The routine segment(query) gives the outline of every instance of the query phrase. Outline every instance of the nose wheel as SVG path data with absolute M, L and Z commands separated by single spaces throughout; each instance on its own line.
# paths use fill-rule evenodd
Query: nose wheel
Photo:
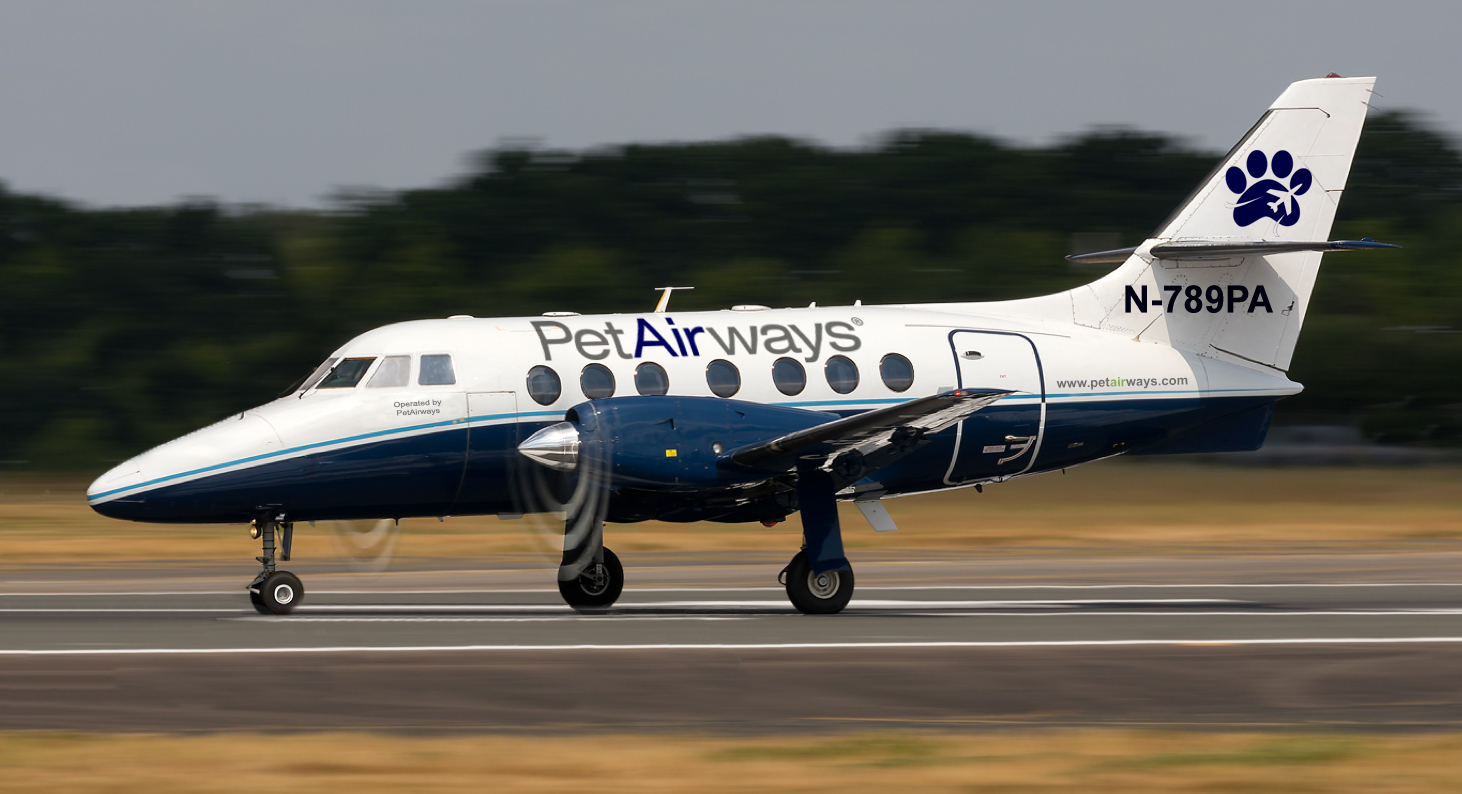
M 620 597 L 624 586 L 624 574 L 622 565 L 615 554 L 608 548 L 602 548 L 603 561 L 590 563 L 577 578 L 558 582 L 561 595 L 568 605 L 578 611 L 593 611 L 607 609 Z
M 305 591 L 299 578 L 290 572 L 276 569 L 275 546 L 276 530 L 280 533 L 282 544 L 280 557 L 285 561 L 290 561 L 293 524 L 273 519 L 264 519 L 253 522 L 250 531 L 251 537 L 262 540 L 263 554 L 256 558 L 262 565 L 262 570 L 247 587 L 251 603 L 260 614 L 273 615 L 287 615 L 303 601 Z
M 851 567 L 814 574 L 806 551 L 800 551 L 782 572 L 781 580 L 784 584 L 790 601 L 803 614 L 834 614 L 843 610 L 850 601 L 854 588 L 854 577 Z

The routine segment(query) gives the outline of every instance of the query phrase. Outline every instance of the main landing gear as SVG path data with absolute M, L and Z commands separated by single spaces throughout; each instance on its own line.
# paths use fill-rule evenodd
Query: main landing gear
M 262 570 L 247 587 L 253 607 L 261 614 L 283 615 L 289 613 L 303 601 L 305 591 L 298 577 L 287 571 L 276 570 L 275 549 L 275 535 L 277 529 L 281 539 L 280 559 L 289 562 L 292 543 L 293 524 L 275 519 L 265 519 L 255 520 L 251 525 L 250 536 L 256 539 L 262 538 L 263 555 L 255 558 L 262 564 Z
M 807 553 L 805 549 L 796 555 L 779 576 L 779 582 L 785 585 L 788 597 L 794 607 L 804 614 L 834 614 L 843 610 L 851 599 L 854 588 L 854 575 L 850 566 L 837 570 L 827 570 L 816 574 L 809 562 Z
M 788 597 L 794 607 L 804 614 L 834 614 L 843 610 L 850 602 L 854 589 L 854 575 L 850 564 L 844 555 L 836 506 L 836 491 L 831 475 L 823 470 L 810 468 L 799 473 L 798 484 L 798 497 L 804 531 L 804 547 L 781 572 L 778 579 L 785 586 Z

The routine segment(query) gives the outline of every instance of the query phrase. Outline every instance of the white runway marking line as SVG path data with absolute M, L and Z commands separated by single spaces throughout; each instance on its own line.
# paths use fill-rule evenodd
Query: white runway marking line
M 91 613 L 224 613 L 246 611 L 239 608 L 99 608 L 0 608 L 0 614 L 13 613 L 75 613 L 80 614 Z
M 1050 606 L 1093 604 L 1120 604 L 1127 603 L 1149 605 L 1241 604 L 1250 602 L 1232 599 L 1108 599 L 1082 600 L 1074 599 L 1013 601 L 1009 600 L 989 601 L 939 601 L 863 600 L 853 599 L 848 608 L 871 608 L 876 609 L 945 607 L 958 608 Z M 349 611 L 434 609 L 449 610 L 519 609 L 526 610 L 561 610 L 570 608 L 561 604 L 446 604 L 442 605 L 420 604 L 333 604 L 300 607 L 300 611 L 319 611 L 326 610 Z M 772 600 L 725 600 L 703 601 L 617 602 L 613 609 L 643 609 L 713 607 L 722 608 L 749 607 L 790 607 L 785 599 Z
M 219 618 L 225 621 L 279 623 L 283 624 L 298 623 L 522 623 L 595 621 L 616 620 L 640 622 L 649 621 L 741 621 L 755 619 L 751 616 L 712 616 L 690 615 L 668 616 L 642 615 L 606 615 L 573 615 L 526 617 L 440 617 L 418 616 L 390 617 L 308 617 L 286 616 L 254 616 Z
M 1430 644 L 1462 644 L 1462 636 L 1421 636 L 1388 638 L 1363 637 L 1305 638 L 1228 638 L 1017 641 L 842 642 L 818 643 L 742 643 L 506 645 L 408 646 L 361 646 L 197 648 L 0 650 L 0 656 L 166 655 L 369 653 L 474 652 L 577 651 L 768 650 L 817 650 L 1060 647 L 1161 647 L 1184 646 L 1209 647 L 1234 646 Z
M 1210 583 L 1188 584 L 1006 584 L 978 585 L 859 585 L 857 591 L 906 590 L 920 591 L 939 590 L 1064 590 L 1256 588 L 1384 588 L 1407 587 L 1462 587 L 1462 582 L 1368 582 L 1346 583 Z M 398 590 L 383 588 L 372 590 L 339 590 L 309 589 L 309 593 L 319 595 L 370 595 L 541 594 L 558 594 L 558 589 L 533 588 Z M 238 595 L 244 591 L 240 588 L 227 590 L 175 591 L 37 592 L 0 592 L 0 597 L 102 597 Z M 783 587 L 643 587 L 625 587 L 624 594 L 633 595 L 678 592 L 785 592 Z
M 994 617 L 1001 618 L 1046 617 L 1208 617 L 1212 616 L 1305 618 L 1335 616 L 1389 616 L 1426 617 L 1440 615 L 1462 614 L 1462 609 L 1432 608 L 1410 609 L 1342 610 L 1286 610 L 1163 612 L 1132 611 L 1060 610 L 1029 612 L 998 611 L 976 612 L 896 611 L 887 614 L 894 616 L 929 617 Z M 751 620 L 761 617 L 778 617 L 799 616 L 789 605 L 762 615 L 674 615 L 666 616 L 625 614 L 616 607 L 599 615 L 574 615 L 519 617 L 483 616 L 444 617 L 428 616 L 318 616 L 314 617 L 286 616 L 253 616 L 218 618 L 227 621 L 249 621 L 291 623 L 445 623 L 457 622 L 512 623 L 568 621 L 663 620 Z M 860 613 L 850 608 L 849 615 L 876 615 L 882 612 Z
M 911 612 L 899 614 L 911 616 L 950 617 L 1063 617 L 1112 616 L 1135 617 L 1147 616 L 1160 617 L 1196 617 L 1219 616 L 1262 617 L 1370 616 L 1426 616 L 1462 614 L 1462 609 L 1450 608 L 1414 608 L 1408 609 L 1306 610 L 1302 609 L 1258 609 L 1251 611 L 1203 611 L 1161 612 L 1079 610 L 1066 611 L 1020 612 Z
M 853 600 L 848 607 L 853 610 L 879 611 L 921 609 L 1057 609 L 1088 604 L 1181 605 L 1227 605 L 1247 603 L 1229 599 L 1166 599 L 1025 601 L 941 601 Z M 371 612 L 571 612 L 565 604 L 328 604 L 324 605 L 301 605 L 295 613 L 299 615 L 320 615 L 332 613 Z M 729 600 L 707 601 L 620 602 L 613 607 L 615 611 L 650 611 L 660 609 L 755 609 L 785 612 L 794 609 L 784 599 L 774 600 Z M 207 608 L 26 607 L 0 608 L 0 614 L 46 614 L 129 613 L 146 614 L 229 613 L 249 610 L 230 607 Z

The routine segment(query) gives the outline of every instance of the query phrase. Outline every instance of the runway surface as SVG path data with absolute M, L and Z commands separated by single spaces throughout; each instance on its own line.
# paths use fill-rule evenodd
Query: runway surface
M 838 616 L 803 616 L 793 610 L 760 562 L 660 562 L 637 571 L 629 560 L 632 585 L 612 611 L 582 616 L 563 606 L 544 571 L 501 571 L 491 577 L 428 571 L 390 577 L 304 576 L 308 599 L 291 617 L 260 616 L 249 607 L 240 582 L 209 576 L 112 577 L 75 572 L 73 577 L 9 578 L 0 590 L 0 728 L 163 730 L 366 728 L 429 730 L 825 730 L 902 725 L 985 727 L 1014 724 L 1102 724 L 1459 727 L 1462 719 L 1462 581 L 1436 581 L 1436 559 L 1353 554 L 1289 560 L 1300 581 L 1277 581 L 1284 567 L 1271 560 L 1190 561 L 1073 559 L 1025 561 L 1032 571 L 1063 571 L 1069 583 L 1032 575 L 986 576 L 980 585 L 949 560 L 892 560 L 870 565 L 848 610 Z

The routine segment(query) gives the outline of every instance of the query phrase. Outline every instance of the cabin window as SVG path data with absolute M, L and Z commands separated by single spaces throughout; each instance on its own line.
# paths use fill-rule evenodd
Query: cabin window
M 777 360 L 774 364 L 772 370 L 772 375 L 775 386 L 783 395 L 794 396 L 801 393 L 806 385 L 806 373 L 802 364 L 794 359 L 784 357 Z
M 316 368 L 303 382 L 300 391 L 307 391 L 311 388 L 330 371 L 331 367 L 340 359 L 333 357 L 328 359 Z
M 562 392 L 561 380 L 554 370 L 546 366 L 539 365 L 530 369 L 527 378 L 527 387 L 529 395 L 536 403 L 547 406 L 558 400 Z
M 664 368 L 653 362 L 644 362 L 635 369 L 635 385 L 637 392 L 641 395 L 663 395 L 668 393 L 669 387 L 668 376 Z
M 339 388 L 353 388 L 358 384 L 376 358 L 346 358 L 333 368 L 318 385 L 318 389 Z
M 616 383 L 613 374 L 605 365 L 594 363 L 586 366 L 581 373 L 581 388 L 584 395 L 591 400 L 612 397 L 615 391 Z
M 381 364 L 368 382 L 366 388 L 372 388 L 403 387 L 409 384 L 411 356 L 388 356 L 383 359 Z
M 456 383 L 452 359 L 450 355 L 442 354 L 422 355 L 420 373 L 418 379 L 419 385 L 452 385 Z
M 880 363 L 880 375 L 884 384 L 894 392 L 904 392 L 912 386 L 914 378 L 914 371 L 911 363 L 904 355 L 892 353 L 883 357 Z
M 856 364 L 845 356 L 834 356 L 827 361 L 825 367 L 825 373 L 829 386 L 836 392 L 840 394 L 848 394 L 856 388 L 859 382 L 859 374 Z
M 708 366 L 706 373 L 707 383 L 712 393 L 718 397 L 727 398 L 734 396 L 739 390 L 741 383 L 741 379 L 738 368 L 728 360 L 713 360 Z

